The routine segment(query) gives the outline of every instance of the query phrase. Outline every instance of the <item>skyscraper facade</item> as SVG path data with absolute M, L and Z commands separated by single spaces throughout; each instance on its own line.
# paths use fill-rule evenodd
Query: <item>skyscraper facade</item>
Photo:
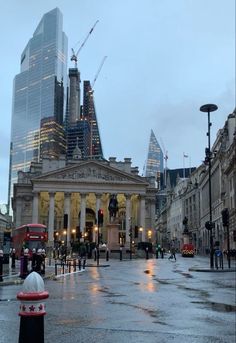
M 83 119 L 88 121 L 90 124 L 90 151 L 89 156 L 94 159 L 103 159 L 103 153 L 100 135 L 99 130 L 96 113 L 93 94 L 93 91 L 91 87 L 90 81 L 84 81 L 83 86 Z
M 161 148 L 157 140 L 153 131 L 152 129 L 151 132 L 149 143 L 148 154 L 146 165 L 145 177 L 150 177 L 154 176 L 157 183 L 157 188 L 159 188 L 159 190 L 161 186 L 160 184 L 161 180 L 161 176 L 163 173 L 163 153 Z
M 53 157 L 58 157 L 59 154 L 64 153 L 66 148 L 63 129 L 63 124 L 65 109 L 65 94 L 67 87 L 67 51 L 68 47 L 67 38 L 63 30 L 63 20 L 62 15 L 59 9 L 55 8 L 43 16 L 32 37 L 27 44 L 21 55 L 20 73 L 16 75 L 14 81 L 10 153 L 9 186 L 8 205 L 12 196 L 13 185 L 17 178 L 17 173 L 19 170 L 28 171 L 32 161 L 38 162 L 42 156 L 47 154 Z

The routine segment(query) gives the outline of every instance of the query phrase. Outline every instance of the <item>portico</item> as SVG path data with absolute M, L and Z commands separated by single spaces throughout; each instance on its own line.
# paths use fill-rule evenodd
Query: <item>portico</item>
M 14 199 L 16 219 L 20 225 L 28 222 L 28 216 L 24 217 L 24 212 L 18 210 L 23 206 L 27 195 L 29 199 L 28 206 L 31 210 L 31 214 L 32 222 L 38 222 L 43 223 L 48 226 L 49 247 L 54 245 L 55 235 L 62 240 L 63 230 L 66 229 L 66 240 L 68 247 L 73 239 L 83 240 L 86 238 L 92 241 L 95 235 L 91 232 L 97 222 L 98 209 L 102 209 L 104 214 L 104 222 L 101 231 L 103 241 L 107 242 L 107 231 L 108 227 L 111 222 L 108 209 L 109 201 L 112 195 L 116 195 L 118 202 L 118 211 L 114 223 L 118 226 L 117 245 L 121 244 L 121 237 L 125 237 L 125 243 L 129 245 L 130 241 L 129 231 L 132 224 L 132 229 L 143 227 L 141 240 L 145 241 L 147 238 L 146 228 L 154 225 L 153 201 L 155 200 L 155 193 L 152 185 L 149 184 L 146 179 L 137 175 L 137 169 L 127 168 L 127 160 L 131 166 L 130 159 L 127 158 L 123 166 L 119 163 L 117 168 L 113 158 L 111 164 L 107 161 L 97 161 L 93 160 L 83 161 L 79 161 L 70 165 L 35 176 L 31 168 L 31 172 L 22 174 L 20 176 L 24 182 L 18 182 L 15 187 Z

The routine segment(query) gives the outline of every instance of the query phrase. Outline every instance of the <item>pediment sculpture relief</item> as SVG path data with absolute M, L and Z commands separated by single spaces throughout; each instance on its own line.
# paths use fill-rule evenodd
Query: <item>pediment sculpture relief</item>
M 83 168 L 71 171 L 67 171 L 67 172 L 56 175 L 53 177 L 60 179 L 72 179 L 76 180 L 81 179 L 92 179 L 108 181 L 126 181 L 130 180 L 126 177 L 121 175 L 115 175 L 115 174 L 103 169 L 100 169 L 89 167 L 85 168 Z

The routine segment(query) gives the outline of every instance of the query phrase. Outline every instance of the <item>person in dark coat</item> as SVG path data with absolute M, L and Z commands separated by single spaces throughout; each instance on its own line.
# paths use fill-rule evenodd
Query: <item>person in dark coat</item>
M 170 251 L 171 253 L 171 254 L 168 259 L 175 259 L 176 262 L 175 248 L 176 247 L 171 247 Z

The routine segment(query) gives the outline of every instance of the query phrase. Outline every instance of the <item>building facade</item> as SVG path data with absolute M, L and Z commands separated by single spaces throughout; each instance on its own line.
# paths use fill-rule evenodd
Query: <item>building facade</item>
M 32 164 L 29 172 L 19 171 L 18 176 L 18 183 L 14 185 L 13 211 L 14 209 L 15 227 L 31 222 L 44 224 L 48 226 L 49 238 L 49 246 L 53 246 L 55 239 L 66 240 L 68 246 L 74 240 L 86 239 L 91 242 L 95 240 L 94 233 L 94 228 L 98 220 L 98 210 L 102 209 L 104 216 L 104 222 L 101 231 L 104 241 L 109 243 L 109 230 L 116 228 L 113 244 L 122 245 L 130 244 L 130 232 L 134 233 L 132 237 L 136 243 L 147 240 L 154 236 L 155 206 L 155 189 L 153 184 L 148 183 L 147 179 L 138 175 L 138 169 L 131 167 L 131 158 L 125 158 L 123 162 L 117 162 L 115 158 L 110 157 L 109 161 L 85 160 L 66 162 L 65 158 L 56 159 L 44 158 L 42 162 Z M 117 199 L 118 205 L 118 211 L 115 218 L 111 218 L 109 210 L 109 202 L 114 195 Z M 65 225 L 65 214 L 66 216 L 66 237 L 64 237 Z M 141 237 L 137 232 L 142 227 Z
M 209 207 L 209 171 L 207 163 L 204 163 L 197 168 L 186 178 L 179 178 L 177 184 L 171 187 L 167 188 L 165 204 L 157 216 L 156 223 L 157 236 L 159 241 L 168 248 L 177 237 L 177 247 L 180 248 L 183 241 L 183 233 L 185 226 L 183 223 L 185 216 L 187 219 L 187 226 L 190 242 L 192 242 L 196 248 L 197 252 L 208 255 L 210 247 L 210 232 L 206 227 L 206 223 L 209 219 L 210 208 Z M 225 251 L 229 249 L 235 251 L 236 247 L 236 213 L 235 209 L 236 205 L 236 110 L 226 118 L 227 119 L 223 128 L 219 130 L 211 151 L 212 166 L 211 171 L 211 184 L 212 216 L 213 226 L 212 233 L 214 244 L 219 244 L 220 248 Z M 228 209 L 229 215 L 229 223 L 228 227 L 223 226 L 222 213 L 223 209 Z
M 65 146 L 62 136 L 65 107 L 65 97 L 67 74 L 67 38 L 63 30 L 63 22 L 62 15 L 57 7 L 43 16 L 32 37 L 27 44 L 21 55 L 20 73 L 16 75 L 14 80 L 11 134 L 10 153 L 9 188 L 8 201 L 9 205 L 13 190 L 13 183 L 17 181 L 17 172 L 20 170 L 25 171 L 29 170 L 32 161 L 39 161 L 44 152 L 53 156 L 55 150 L 56 157 L 60 154 L 64 153 Z M 54 145 L 53 149 L 47 145 L 53 128 L 53 135 Z

